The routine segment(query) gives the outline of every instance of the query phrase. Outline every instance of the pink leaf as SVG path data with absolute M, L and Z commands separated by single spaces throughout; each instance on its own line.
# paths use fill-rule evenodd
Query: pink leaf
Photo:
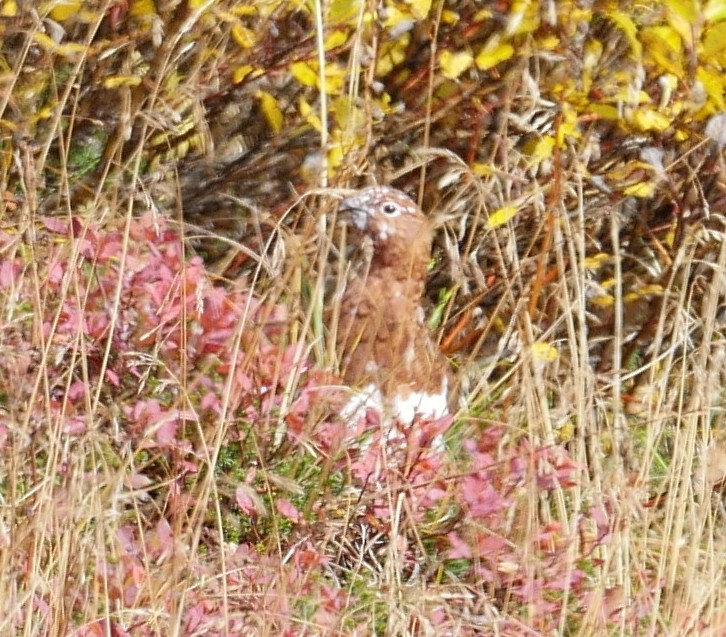
M 469 559 L 473 556 L 471 550 L 467 543 L 460 538 L 458 534 L 452 532 L 448 534 L 447 538 L 451 546 L 451 547 L 446 553 L 446 559 Z
M 279 512 L 285 517 L 289 519 L 295 523 L 297 523 L 301 520 L 301 516 L 299 512 L 293 504 L 285 499 L 281 499 L 276 502 L 276 507 Z

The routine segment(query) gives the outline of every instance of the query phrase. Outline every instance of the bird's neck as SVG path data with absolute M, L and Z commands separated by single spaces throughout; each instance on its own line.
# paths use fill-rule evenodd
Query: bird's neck
M 370 273 L 390 276 L 409 281 L 414 285 L 419 284 L 423 289 L 427 276 L 427 268 L 431 250 L 430 244 L 425 245 L 421 242 L 406 246 L 395 247 L 390 245 L 384 250 L 374 249 L 370 264 Z

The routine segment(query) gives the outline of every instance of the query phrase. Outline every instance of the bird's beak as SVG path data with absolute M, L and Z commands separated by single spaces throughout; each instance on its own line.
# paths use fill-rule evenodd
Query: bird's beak
M 349 215 L 353 225 L 360 231 L 366 231 L 368 224 L 368 213 L 360 207 L 360 203 L 357 196 L 352 196 L 343 199 L 339 205 L 339 211 Z

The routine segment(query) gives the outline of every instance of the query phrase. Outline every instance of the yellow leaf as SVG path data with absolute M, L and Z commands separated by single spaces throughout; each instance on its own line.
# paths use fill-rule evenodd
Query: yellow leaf
M 324 49 L 327 51 L 334 49 L 346 43 L 348 39 L 348 35 L 345 31 L 338 30 L 331 33 L 325 40 L 324 45 Z
M 347 78 L 347 70 L 336 63 L 331 63 L 325 66 L 324 90 L 328 94 L 333 95 L 337 95 L 341 93 Z M 318 89 L 323 90 L 323 87 L 318 84 Z
M 411 34 L 407 32 L 393 42 L 389 41 L 384 42 L 381 47 L 376 65 L 376 76 L 381 77 L 386 75 L 397 65 L 405 60 L 408 47 L 411 38 Z
M 254 32 L 238 23 L 237 23 L 232 26 L 231 33 L 233 40 L 242 48 L 251 48 L 256 44 L 257 38 Z
M 479 162 L 475 162 L 471 167 L 474 174 L 484 177 L 488 177 L 495 174 L 495 170 L 491 165 Z
M 318 79 L 318 73 L 305 62 L 296 62 L 290 65 L 289 69 L 293 77 L 305 86 L 313 87 L 317 85 Z
M 342 24 L 351 23 L 357 20 L 361 7 L 361 0 L 332 0 L 329 5 L 328 12 L 328 21 L 333 24 Z
M 85 53 L 88 49 L 84 45 L 72 42 L 60 45 L 55 42 L 51 37 L 43 33 L 35 32 L 33 35 L 33 40 L 42 48 L 48 51 L 50 51 L 62 57 L 71 57 L 77 54 Z
M 35 122 L 50 118 L 53 114 L 54 108 L 51 106 L 47 106 L 34 113 L 31 121 Z
M 618 27 L 623 31 L 630 45 L 636 60 L 640 60 L 642 56 L 642 45 L 637 37 L 637 27 L 628 14 L 616 10 L 612 10 L 605 15 Z
M 575 139 L 579 139 L 581 136 L 578 120 L 578 113 L 574 107 L 566 101 L 562 106 L 562 121 L 557 133 L 556 143 L 558 147 L 563 147 L 566 138 Z
M 672 119 L 652 108 L 643 107 L 639 107 L 632 113 L 631 120 L 634 125 L 641 131 L 654 131 L 661 132 L 667 129 L 671 125 Z
M 508 18 L 506 30 L 506 35 L 509 36 L 525 34 L 534 32 L 538 28 L 540 23 L 539 14 L 540 4 L 531 0 L 514 0 Z
M 703 8 L 703 16 L 707 22 L 714 23 L 723 21 L 726 17 L 726 1 L 722 0 L 708 0 Z
M 247 64 L 235 68 L 232 75 L 233 83 L 237 84 L 243 81 L 255 68 L 251 65 Z
M 591 71 L 599 61 L 602 55 L 603 47 L 602 43 L 598 40 L 589 40 L 585 46 L 585 52 L 583 62 L 583 67 L 589 71 Z
M 453 11 L 448 9 L 444 9 L 441 15 L 441 19 L 444 24 L 454 25 L 458 22 L 460 18 L 459 14 Z
M 709 96 L 713 101 L 719 111 L 726 110 L 726 105 L 724 102 L 725 79 L 723 71 L 709 68 L 699 65 L 696 71 L 696 77 L 701 83 Z
M 590 257 L 584 258 L 584 265 L 587 269 L 594 270 L 598 269 L 607 263 L 611 259 L 610 255 L 601 252 L 594 255 Z
M 591 303 L 596 306 L 603 307 L 612 307 L 614 304 L 614 297 L 610 295 L 599 295 L 595 296 L 591 299 Z
M 330 109 L 334 114 L 338 127 L 345 130 L 358 130 L 365 127 L 367 120 L 364 112 L 353 104 L 347 96 L 343 96 L 334 99 L 331 104 Z
M 639 289 L 640 294 L 642 295 L 663 294 L 664 290 L 662 285 L 655 283 L 645 285 Z
M 620 117 L 618 110 L 615 106 L 599 103 L 592 103 L 586 106 L 586 112 L 593 115 L 602 120 L 618 120 Z
M 653 182 L 641 182 L 628 187 L 623 190 L 623 194 L 626 196 L 633 196 L 639 198 L 648 198 L 652 196 L 657 185 Z
M 545 363 L 551 363 L 555 361 L 559 358 L 559 354 L 556 348 L 552 345 L 548 343 L 536 342 L 531 347 L 532 354 L 535 361 Z
M 406 4 L 410 6 L 412 15 L 417 19 L 421 20 L 427 17 L 429 13 L 431 8 L 432 0 L 405 0 Z
M 470 68 L 473 62 L 473 57 L 468 51 L 462 51 L 454 53 L 446 50 L 441 53 L 439 61 L 442 71 L 443 76 L 449 79 L 457 79 L 462 73 Z
M 129 7 L 129 15 L 133 17 L 143 17 L 157 14 L 154 0 L 131 0 Z
M 684 54 L 682 48 L 682 40 L 678 33 L 669 26 L 660 25 L 643 29 L 641 36 L 647 57 L 652 59 L 666 72 L 681 77 L 683 76 L 683 66 Z
M 0 17 L 15 17 L 18 12 L 18 8 L 16 0 L 6 0 L 0 9 Z
M 247 5 L 240 6 L 232 7 L 231 12 L 234 16 L 241 17 L 255 16 L 258 15 L 258 11 L 256 7 Z
M 536 141 L 529 154 L 532 164 L 538 164 L 550 158 L 555 144 L 555 138 L 552 136 L 546 135 Z
M 542 50 L 550 51 L 555 50 L 559 46 L 560 42 L 560 38 L 555 35 L 548 35 L 539 40 L 539 45 Z
M 313 112 L 312 108 L 304 97 L 300 97 L 298 104 L 298 108 L 300 113 L 311 126 L 319 133 L 322 129 L 321 121 L 317 114 Z
M 498 35 L 494 35 L 490 39 L 478 53 L 475 60 L 477 67 L 481 70 L 487 70 L 512 57 L 514 53 L 514 49 L 512 45 L 506 42 L 500 44 L 500 39 Z
M 565 444 L 574 440 L 577 431 L 577 429 L 571 419 L 568 419 L 558 427 L 556 431 L 557 437 L 557 442 L 561 444 Z
M 282 129 L 283 121 L 283 115 L 275 98 L 270 93 L 260 90 L 255 95 L 256 98 L 260 100 L 260 105 L 263 113 L 270 126 L 274 132 L 278 132 Z
M 50 11 L 50 15 L 52 19 L 57 21 L 62 22 L 78 14 L 82 4 L 81 0 L 66 0 L 52 3 L 53 8 Z
M 489 215 L 488 224 L 489 228 L 496 228 L 505 224 L 516 215 L 518 209 L 514 206 L 506 206 L 495 211 Z
M 130 75 L 116 75 L 108 77 L 103 80 L 103 87 L 111 89 L 118 88 L 124 86 L 138 86 L 141 82 L 141 77 Z
M 726 22 L 721 22 L 707 29 L 702 42 L 702 53 L 703 59 L 712 61 L 722 66 L 726 66 Z
M 389 32 L 394 31 L 403 27 L 412 23 L 412 19 L 410 13 L 400 10 L 394 5 L 386 6 L 386 9 L 384 25 Z
M 696 5 L 695 0 L 668 0 L 664 3 L 666 8 L 666 17 L 669 25 L 678 33 L 689 49 L 692 48 L 694 32 L 700 19 L 700 9 Z
M 674 140 L 678 142 L 682 142 L 685 141 L 690 138 L 690 135 L 688 131 L 682 129 L 678 129 L 674 135 Z

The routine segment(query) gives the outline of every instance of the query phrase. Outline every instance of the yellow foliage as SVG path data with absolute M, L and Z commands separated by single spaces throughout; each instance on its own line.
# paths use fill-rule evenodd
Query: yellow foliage
M 82 4 L 82 0 L 57 0 L 57 1 L 50 3 L 51 7 L 50 12 L 50 17 L 54 20 L 61 22 L 65 21 L 72 17 L 76 16 L 80 11 Z
M 325 66 L 324 89 L 327 95 L 338 95 L 342 92 L 347 76 L 345 68 L 338 64 L 334 63 L 330 63 Z M 318 85 L 319 90 L 323 90 L 323 86 Z
M 652 108 L 646 107 L 639 107 L 632 112 L 630 119 L 631 123 L 639 130 L 644 132 L 649 131 L 654 131 L 661 132 L 667 129 L 672 124 L 672 119 L 664 114 Z
M 244 5 L 241 6 L 236 6 L 231 9 L 232 14 L 237 17 L 241 17 L 256 16 L 258 13 L 256 6 Z
M 441 17 L 442 23 L 449 25 L 454 25 L 458 22 L 460 18 L 459 14 L 454 11 L 445 8 L 442 12 Z
M 611 105 L 599 103 L 590 103 L 585 110 L 588 113 L 594 115 L 598 118 L 604 120 L 613 121 L 620 118 L 617 108 Z
M 251 48 L 257 43 L 257 38 L 254 32 L 238 23 L 237 23 L 232 26 L 231 33 L 232 37 L 236 44 L 242 48 Z
M 550 34 L 539 40 L 538 44 L 541 50 L 552 51 L 558 48 L 561 42 L 560 38 L 555 35 Z
M 718 64 L 722 66 L 726 66 L 726 22 L 721 22 L 707 29 L 703 39 L 700 53 L 702 58 L 714 64 Z
M 590 257 L 584 258 L 584 265 L 586 269 L 592 270 L 596 270 L 603 266 L 607 264 L 611 257 L 610 255 L 606 253 L 600 252 Z
M 333 24 L 349 24 L 355 22 L 358 18 L 362 5 L 362 0 L 332 0 L 329 5 L 328 10 L 328 21 Z
M 644 171 L 653 171 L 653 166 L 645 161 L 633 160 L 619 162 L 610 170 L 607 173 L 608 181 L 615 183 L 620 183 L 626 180 L 630 179 L 631 181 L 639 175 L 644 174 Z
M 304 117 L 308 124 L 318 132 L 322 131 L 322 124 L 320 119 L 305 98 L 301 97 L 298 103 L 298 109 L 301 115 Z
M 605 15 L 619 28 L 623 31 L 631 47 L 631 49 L 636 60 L 640 60 L 642 56 L 642 45 L 638 39 L 637 34 L 637 27 L 631 18 L 626 14 L 617 10 L 611 10 Z
M 701 20 L 700 19 L 700 10 L 696 0 L 668 0 L 665 2 L 667 21 L 670 26 L 680 37 L 690 50 L 693 46 L 694 31 Z
M 541 363 L 551 363 L 556 361 L 559 357 L 558 349 L 549 343 L 537 342 L 532 345 L 531 349 L 534 360 Z
M 411 36 L 410 33 L 404 33 L 402 36 L 393 42 L 388 41 L 382 44 L 376 65 L 376 76 L 381 77 L 386 75 L 397 65 L 404 61 Z
M 703 66 L 699 66 L 696 70 L 696 78 L 700 81 L 709 97 L 713 100 L 717 110 L 721 111 L 726 110 L 726 104 L 724 101 L 724 91 L 726 79 L 722 70 L 717 70 Z
M 610 295 L 597 295 L 592 298 L 591 301 L 592 304 L 599 307 L 612 307 L 614 304 L 614 297 Z
M 555 138 L 552 136 L 547 135 L 529 140 L 522 146 L 522 153 L 528 156 L 532 165 L 536 165 L 551 157 L 555 142 Z
M 477 67 L 481 70 L 487 70 L 512 57 L 514 53 L 514 49 L 512 45 L 507 42 L 500 42 L 500 37 L 494 34 L 490 39 L 482 48 L 477 55 L 475 59 Z
M 304 62 L 296 62 L 290 65 L 289 69 L 291 73 L 299 82 L 305 86 L 315 87 L 322 91 L 320 75 L 317 70 L 317 64 L 312 62 L 308 63 Z M 325 68 L 324 86 L 326 94 L 336 95 L 341 93 L 346 79 L 346 73 L 343 67 L 334 63 L 330 63 Z
M 583 61 L 583 70 L 582 77 L 583 91 L 587 94 L 590 90 L 592 83 L 592 74 L 602 55 L 603 47 L 602 43 L 598 40 L 591 40 L 586 43 Z
M 482 22 L 493 17 L 493 11 L 490 9 L 481 9 L 475 13 L 471 21 L 474 23 Z
M 514 0 L 508 18 L 506 33 L 507 36 L 526 34 L 534 32 L 539 27 L 540 21 L 539 17 L 540 3 L 532 0 Z
M 432 0 L 405 0 L 406 4 L 410 7 L 413 17 L 417 19 L 423 19 L 427 17 L 429 13 L 431 8 Z
M 129 15 L 133 17 L 146 17 L 157 13 L 155 4 L 153 0 L 130 0 L 129 7 Z
M 637 290 L 638 296 L 655 295 L 664 294 L 664 289 L 661 284 L 655 283 L 644 285 Z
M 562 106 L 562 120 L 557 132 L 556 142 L 558 147 L 563 147 L 567 138 L 578 139 L 581 137 L 578 120 L 578 113 L 574 107 L 566 101 Z
M 296 62 L 290 65 L 289 69 L 293 77 L 299 81 L 302 85 L 312 87 L 317 85 L 318 79 L 318 74 L 310 65 L 304 62 Z
M 283 115 L 274 96 L 265 91 L 260 90 L 255 93 L 256 98 L 260 100 L 260 105 L 263 113 L 268 123 L 274 132 L 278 132 L 282 129 L 283 121 Z
M 445 49 L 440 55 L 439 62 L 443 76 L 449 79 L 456 79 L 464 72 L 470 68 L 473 62 L 473 55 L 467 51 L 461 51 L 453 53 Z
M 324 49 L 327 51 L 334 49 L 344 44 L 348 39 L 348 34 L 344 31 L 336 30 L 326 37 L 324 44 Z
M 645 51 L 647 58 L 651 59 L 664 71 L 679 77 L 683 77 L 683 70 L 684 54 L 681 37 L 673 28 L 665 25 L 644 28 L 641 33 L 641 38 L 645 47 Z
M 141 82 L 141 77 L 132 75 L 116 75 L 108 77 L 103 80 L 103 86 L 106 88 L 113 89 L 125 86 L 138 86 Z
M 472 171 L 477 175 L 483 177 L 488 177 L 494 174 L 495 172 L 494 168 L 491 165 L 479 162 L 475 162 L 471 167 Z
M 330 144 L 326 155 L 327 159 L 329 175 L 333 175 L 338 167 L 342 164 L 348 152 L 354 148 L 359 147 L 364 143 L 363 137 L 356 135 L 349 139 L 343 137 L 343 132 L 339 129 L 334 129 L 332 135 L 332 140 Z
M 722 0 L 708 0 L 703 8 L 703 16 L 707 22 L 712 23 L 720 22 L 726 19 L 726 1 Z
M 402 23 L 405 22 L 411 23 L 412 19 L 411 14 L 406 11 L 403 11 L 394 5 L 390 5 L 386 8 L 384 25 L 388 31 L 392 31 Z
M 357 130 L 365 126 L 366 122 L 366 117 L 364 112 L 353 104 L 347 96 L 335 98 L 332 102 L 331 109 L 334 114 L 336 122 L 341 129 Z
M 50 51 L 62 57 L 72 57 L 77 54 L 81 54 L 87 52 L 87 47 L 81 44 L 74 43 L 58 44 L 50 37 L 44 33 L 36 32 L 33 35 L 33 39 L 39 46 L 45 50 Z
M 501 226 L 505 224 L 516 215 L 518 209 L 514 206 L 505 206 L 491 213 L 488 219 L 488 226 L 493 229 Z
M 622 193 L 626 196 L 633 196 L 637 198 L 648 198 L 652 196 L 656 188 L 656 184 L 653 182 L 641 182 L 625 188 Z
M 235 68 L 233 72 L 232 79 L 235 84 L 237 84 L 241 82 L 247 77 L 255 70 L 252 65 L 246 64 Z
M 0 17 L 15 17 L 18 12 L 18 6 L 16 0 L 6 0 L 0 8 Z

